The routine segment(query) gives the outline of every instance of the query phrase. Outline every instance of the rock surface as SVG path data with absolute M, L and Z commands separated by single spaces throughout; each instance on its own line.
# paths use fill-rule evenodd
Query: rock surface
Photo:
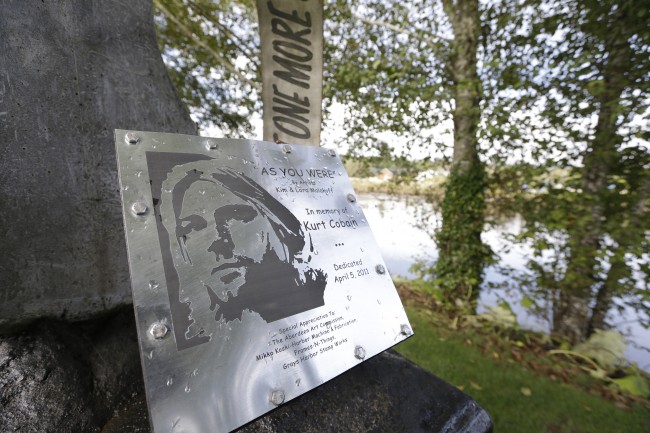
M 449 433 L 486 433 L 492 431 L 491 421 L 487 413 L 464 393 L 407 360 L 395 352 L 389 350 L 365 362 L 332 380 L 239 429 L 243 433 L 272 433 L 295 432 L 309 433 L 366 432 L 426 432 Z M 143 394 L 138 394 L 125 409 L 107 423 L 100 433 L 137 432 L 150 432 L 146 404 Z
M 118 128 L 194 134 L 196 129 L 169 80 L 157 46 L 150 0 L 77 0 L 37 1 L 9 0 L 2 3 L 0 21 L 0 225 L 2 252 L 0 256 L 0 332 L 40 317 L 52 317 L 79 320 L 131 302 L 129 279 L 118 186 L 113 131 Z
M 93 432 L 98 430 L 121 404 L 143 389 L 142 376 L 133 311 L 129 308 L 115 316 L 76 324 L 47 320 L 39 321 L 29 330 L 17 335 L 0 337 L 0 432 Z
M 0 432 L 57 432 L 145 433 L 150 431 L 133 311 L 126 309 L 112 316 L 73 324 L 60 321 L 45 320 L 37 322 L 32 328 L 17 335 L 0 337 Z M 491 421 L 486 412 L 464 393 L 392 351 L 386 351 L 298 398 L 241 428 L 241 433 L 264 433 L 299 432 L 310 433 L 351 431 L 368 432 L 410 432 L 485 433 L 491 431 Z

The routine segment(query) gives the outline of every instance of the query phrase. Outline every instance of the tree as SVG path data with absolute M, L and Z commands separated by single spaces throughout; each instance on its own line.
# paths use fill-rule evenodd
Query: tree
M 439 1 L 434 3 L 418 0 L 408 2 L 367 0 L 360 3 L 343 0 L 335 0 L 326 3 L 325 64 L 325 106 L 338 108 L 342 106 L 345 111 L 345 143 L 353 145 L 353 151 L 374 149 L 383 133 L 390 132 L 406 140 L 413 146 L 445 146 L 440 138 L 426 131 L 450 119 L 451 95 L 447 86 L 448 78 L 447 64 L 440 59 L 448 57 L 448 30 Z M 439 19 L 445 22 L 439 25 Z
M 171 78 L 182 99 L 190 109 L 193 118 L 204 128 L 217 125 L 228 137 L 249 137 L 252 129 L 250 121 L 252 114 L 261 112 L 258 34 L 255 1 L 239 0 L 154 0 L 155 19 L 160 47 Z
M 439 251 L 439 257 L 434 270 L 438 283 L 449 299 L 464 299 L 476 304 L 484 266 L 490 249 L 480 241 L 484 223 L 486 176 L 484 167 L 479 158 L 478 132 L 481 115 L 480 110 L 481 86 L 477 71 L 477 53 L 480 40 L 479 1 L 459 1 L 443 0 L 445 12 L 452 26 L 454 36 L 450 43 L 449 66 L 453 99 L 454 143 L 452 164 L 442 204 L 442 226 L 436 235 Z
M 527 207 L 528 236 L 535 240 L 540 258 L 548 253 L 548 234 L 562 244 L 551 271 L 548 260 L 538 259 L 533 264 L 541 288 L 549 291 L 553 309 L 553 334 L 575 343 L 583 340 L 596 329 L 606 327 L 605 318 L 616 294 L 634 295 L 638 307 L 648 308 L 648 296 L 638 291 L 630 267 L 633 257 L 641 258 L 648 250 L 648 169 L 649 153 L 638 141 L 648 138 L 648 114 L 650 66 L 650 35 L 646 15 L 649 4 L 629 1 L 608 2 L 588 1 L 536 1 L 531 3 L 540 13 L 532 15 L 530 61 L 531 67 L 522 71 L 535 95 L 526 102 L 541 107 L 542 124 L 547 135 L 546 148 L 553 156 L 544 163 L 565 168 L 569 174 L 566 184 L 560 188 L 550 185 L 547 193 L 539 195 Z
M 432 155 L 447 152 L 438 130 L 449 121 L 453 121 L 454 140 L 451 170 L 441 208 L 443 222 L 436 235 L 440 253 L 437 263 L 429 269 L 429 275 L 450 301 L 464 300 L 475 306 L 482 280 L 483 270 L 492 254 L 480 238 L 484 225 L 485 194 L 488 182 L 483 163 L 490 157 L 501 159 L 499 152 L 494 152 L 494 143 L 507 144 L 507 140 L 517 133 L 517 125 L 504 103 L 513 103 L 502 95 L 519 85 L 518 75 L 509 68 L 509 42 L 518 36 L 515 31 L 517 4 L 511 1 L 485 2 L 472 1 L 408 2 L 365 1 L 354 13 L 346 1 L 339 0 L 329 7 L 331 27 L 327 64 L 329 68 L 327 95 L 330 103 L 340 102 L 347 108 L 348 140 L 362 148 L 372 148 L 384 132 L 390 131 L 399 137 L 408 137 L 409 149 L 427 147 Z
M 442 253 L 434 272 L 439 286 L 450 299 L 463 298 L 474 303 L 477 299 L 484 265 L 489 251 L 481 241 L 486 180 L 484 168 L 479 156 L 478 134 L 481 117 L 481 86 L 477 70 L 477 54 L 482 33 L 478 0 L 466 1 L 446 0 L 432 4 L 422 0 L 415 0 L 409 3 L 367 0 L 355 12 L 346 0 L 333 0 L 327 4 L 325 93 L 327 106 L 339 102 L 346 106 L 348 139 L 359 147 L 372 148 L 382 141 L 376 135 L 388 131 L 411 137 L 412 146 L 444 146 L 439 137 L 426 131 L 453 117 L 454 147 L 451 174 L 442 208 L 443 224 L 436 236 Z M 235 136 L 250 132 L 249 115 L 259 109 L 258 84 L 257 32 L 252 1 L 154 0 L 162 49 L 174 82 L 197 120 L 204 125 L 213 123 Z

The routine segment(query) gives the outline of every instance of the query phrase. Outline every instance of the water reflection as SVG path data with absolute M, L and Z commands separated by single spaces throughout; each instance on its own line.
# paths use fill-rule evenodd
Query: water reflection
M 390 273 L 394 275 L 412 278 L 417 276 L 409 269 L 419 257 L 431 262 L 437 258 L 437 249 L 431 235 L 440 220 L 440 215 L 422 197 L 400 196 L 381 194 L 359 194 L 358 200 L 372 229 Z M 505 235 L 519 233 L 524 221 L 519 217 L 513 217 L 493 226 L 483 234 L 483 239 L 500 257 L 501 265 L 506 265 L 520 272 L 524 271 L 530 249 L 521 244 L 512 244 L 505 239 Z M 609 319 L 630 339 L 626 353 L 628 359 L 635 362 L 646 371 L 650 371 L 650 352 L 633 346 L 638 345 L 650 346 L 650 332 L 639 325 L 637 313 L 627 307 L 622 313 L 611 311 Z M 505 288 L 487 288 L 481 291 L 479 302 L 479 311 L 484 311 L 487 307 L 494 306 L 502 299 L 508 302 L 517 316 L 518 323 L 525 328 L 545 332 L 549 332 L 549 321 L 531 313 L 521 305 L 522 295 L 517 289 L 509 290 Z M 489 283 L 498 284 L 513 285 L 511 277 L 503 273 L 499 264 L 486 269 L 485 276 L 486 287 Z

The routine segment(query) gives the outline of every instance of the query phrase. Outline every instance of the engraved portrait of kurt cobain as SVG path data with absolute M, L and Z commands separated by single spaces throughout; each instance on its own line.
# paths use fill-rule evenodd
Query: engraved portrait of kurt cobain
M 163 259 L 175 338 L 178 350 L 209 342 L 211 332 L 219 321 L 241 320 L 243 311 L 248 310 L 258 314 L 268 323 L 323 306 L 327 276 L 321 269 L 312 269 L 309 265 L 313 251 L 311 237 L 306 238 L 299 221 L 287 208 L 251 178 L 204 156 L 183 154 L 147 154 L 152 184 L 157 226 Z

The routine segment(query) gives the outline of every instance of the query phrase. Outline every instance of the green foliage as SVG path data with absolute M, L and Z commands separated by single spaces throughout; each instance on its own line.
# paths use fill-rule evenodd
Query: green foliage
M 483 230 L 485 202 L 484 196 L 486 177 L 481 164 L 476 164 L 464 173 L 456 169 L 451 171 L 445 191 L 445 199 L 442 204 L 441 213 L 443 221 L 442 227 L 436 234 L 436 239 L 440 253 L 439 257 L 432 272 L 435 285 L 439 287 L 448 299 L 462 299 L 475 306 L 482 279 L 483 268 L 489 261 L 491 257 L 491 251 L 481 240 L 481 234 Z
M 454 78 L 451 59 L 464 49 L 455 46 L 452 24 L 442 5 L 454 2 L 415 0 L 406 2 L 395 0 L 365 0 L 352 2 L 345 0 L 332 0 L 325 3 L 325 107 L 344 105 L 346 121 L 344 125 L 346 143 L 361 150 L 374 149 L 380 143 L 382 134 L 390 132 L 407 142 L 409 150 L 423 148 L 448 158 L 451 154 L 442 134 L 453 134 L 451 123 L 455 102 L 455 87 L 459 82 Z M 479 2 L 480 40 L 477 62 L 479 77 L 480 121 L 477 132 L 485 156 L 506 160 L 505 152 L 519 136 L 522 117 L 514 118 L 515 100 L 505 96 L 522 87 L 518 66 L 510 68 L 518 58 L 524 64 L 523 54 L 513 49 L 522 38 L 519 29 L 524 21 L 518 2 L 507 0 Z M 503 146 L 495 153 L 497 143 L 508 144 Z M 459 2 L 451 7 L 460 9 Z
M 536 305 L 535 304 L 534 300 L 530 297 L 528 296 L 524 296 L 522 299 L 521 304 L 524 308 L 529 309 Z
M 519 129 L 518 143 L 534 143 L 533 155 L 537 167 L 524 167 L 520 185 L 524 185 L 513 204 L 526 220 L 526 228 L 520 239 L 534 248 L 529 267 L 535 279 L 529 288 L 531 298 L 549 300 L 553 308 L 554 331 L 577 342 L 595 330 L 607 327 L 606 314 L 617 299 L 642 311 L 650 312 L 650 303 L 643 297 L 650 243 L 646 234 L 650 228 L 647 202 L 650 192 L 648 137 L 650 129 L 650 35 L 646 19 L 639 17 L 638 10 L 650 8 L 650 2 L 622 1 L 610 2 L 537 0 L 528 3 L 521 15 L 527 30 L 520 32 L 521 41 L 510 48 L 524 92 L 516 95 L 514 109 L 539 114 L 528 130 Z M 540 176 L 539 170 L 562 170 L 562 177 L 556 178 Z M 506 186 L 517 191 L 515 183 Z
M 517 328 L 517 322 L 516 317 L 510 306 L 507 303 L 503 302 L 495 306 L 489 307 L 487 311 L 477 316 L 482 319 L 486 320 L 499 326 L 505 328 Z
M 471 174 L 451 173 L 442 207 L 443 226 L 437 236 L 440 258 L 434 269 L 426 270 L 450 301 L 458 300 L 473 305 L 481 285 L 483 268 L 491 254 L 480 238 L 484 223 L 483 214 L 486 180 L 478 161 L 479 147 L 485 151 L 481 158 L 496 157 L 494 150 L 497 141 L 504 149 L 507 141 L 519 137 L 518 124 L 509 109 L 514 103 L 503 96 L 522 87 L 517 68 L 503 67 L 512 63 L 509 42 L 517 38 L 517 12 L 521 7 L 515 2 L 432 2 L 413 0 L 409 2 L 366 0 L 359 4 L 341 0 L 327 4 L 327 15 L 331 26 L 326 34 L 327 72 L 325 93 L 327 101 L 345 104 L 347 141 L 364 150 L 376 148 L 382 142 L 377 138 L 387 131 L 409 138 L 409 149 L 424 145 L 432 152 L 449 156 L 440 132 L 454 120 L 454 165 L 473 165 Z
M 624 337 L 619 333 L 615 331 L 602 331 L 598 330 L 593 334 L 586 341 L 579 344 L 572 349 L 574 351 L 595 360 L 601 367 L 610 369 L 621 364 L 625 358 L 624 354 L 626 347 Z
M 587 365 L 587 367 L 581 367 L 590 373 L 591 377 L 596 379 L 603 380 L 607 378 L 607 370 L 601 367 L 597 362 L 587 355 L 583 354 L 579 352 L 566 349 L 560 349 L 556 350 L 552 350 L 547 353 L 550 355 L 563 355 L 569 357 L 573 359 L 577 359 Z
M 448 106 L 450 98 L 445 67 L 447 40 L 437 35 L 448 27 L 438 4 L 417 0 L 406 3 L 393 0 L 364 0 L 360 2 L 335 0 L 326 3 L 325 62 L 325 84 L 324 95 L 327 107 L 339 102 L 345 106 L 347 143 L 362 149 L 373 149 L 382 141 L 378 138 L 382 132 L 390 131 L 407 138 L 414 144 L 427 146 L 438 141 L 436 137 L 421 133 L 426 129 L 437 125 L 449 116 Z
M 445 295 L 473 303 L 482 280 L 482 270 L 491 256 L 481 241 L 485 197 L 515 197 L 491 205 L 522 214 L 527 225 L 519 240 L 533 246 L 527 297 L 553 306 L 567 294 L 585 300 L 591 311 L 572 311 L 575 316 L 590 318 L 589 331 L 607 326 L 604 313 L 613 306 L 629 305 L 641 311 L 650 311 L 649 279 L 650 183 L 650 32 L 647 25 L 650 1 L 542 0 L 519 1 L 499 0 L 479 3 L 478 81 L 469 79 L 477 105 L 470 114 L 479 113 L 478 124 L 470 127 L 479 160 L 490 165 L 489 179 L 478 169 L 462 176 L 452 173 L 442 210 L 444 222 L 437 237 L 442 256 L 435 268 L 422 270 Z M 408 182 L 416 171 L 408 163 L 408 152 L 419 145 L 448 158 L 451 152 L 440 137 L 450 129 L 458 89 L 469 84 L 454 77 L 453 62 L 464 51 L 457 46 L 448 7 L 470 2 L 373 0 L 329 0 L 325 2 L 325 111 L 345 110 L 345 140 L 353 145 L 351 155 L 358 157 L 370 148 L 377 159 L 368 167 L 363 159 L 349 159 L 346 163 L 359 174 L 369 174 L 371 167 L 383 165 L 402 175 L 397 180 Z M 260 112 L 258 35 L 254 2 L 247 0 L 154 0 L 160 46 L 174 84 L 202 128 L 217 125 L 230 136 L 246 136 L 250 131 L 250 116 Z M 384 138 L 387 131 L 408 142 L 409 150 L 398 156 Z M 529 306 L 540 310 L 542 303 Z
M 363 159 L 355 158 L 344 158 L 344 166 L 348 176 L 353 177 L 370 177 L 369 163 Z
M 612 380 L 620 389 L 632 395 L 644 398 L 650 398 L 650 386 L 647 381 L 642 378 L 638 373 L 633 375 L 625 376 L 625 377 Z
M 155 18 L 159 44 L 171 79 L 184 103 L 188 106 L 193 117 L 203 129 L 217 125 L 227 137 L 247 137 L 251 131 L 250 117 L 252 113 L 261 111 L 259 76 L 259 47 L 255 3 L 248 0 L 154 0 Z
M 582 369 L 588 371 L 591 377 L 602 381 L 627 394 L 637 397 L 650 398 L 650 379 L 648 375 L 640 370 L 634 365 L 630 367 L 622 367 L 623 354 L 620 348 L 621 343 L 616 338 L 611 336 L 600 336 L 600 341 L 592 343 L 588 341 L 579 345 L 573 350 L 562 349 L 549 351 L 549 355 L 564 355 L 578 360 Z M 611 353 L 607 354 L 605 344 L 621 353 Z

